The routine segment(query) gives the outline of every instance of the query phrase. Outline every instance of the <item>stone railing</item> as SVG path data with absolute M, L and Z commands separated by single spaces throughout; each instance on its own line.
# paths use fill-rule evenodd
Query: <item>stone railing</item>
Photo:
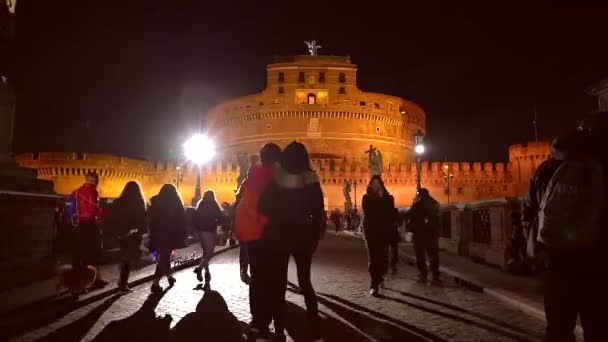
M 512 213 L 519 213 L 520 201 L 516 198 L 504 197 L 490 200 L 456 204 L 442 207 L 441 221 L 440 248 L 454 254 L 468 257 L 505 268 L 507 263 L 507 248 L 512 229 Z

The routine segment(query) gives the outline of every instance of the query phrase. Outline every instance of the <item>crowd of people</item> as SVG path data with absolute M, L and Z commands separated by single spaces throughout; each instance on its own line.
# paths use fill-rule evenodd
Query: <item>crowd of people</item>
M 197 278 L 208 287 L 211 279 L 209 264 L 217 238 L 218 225 L 229 226 L 240 243 L 240 277 L 249 287 L 252 338 L 263 341 L 271 339 L 270 324 L 274 322 L 274 341 L 285 340 L 284 330 L 285 324 L 284 310 L 289 260 L 293 257 L 297 270 L 298 284 L 304 296 L 308 315 L 309 332 L 314 340 L 322 340 L 317 299 L 311 280 L 312 258 L 330 220 L 339 227 L 339 218 L 332 213 L 327 217 L 319 178 L 312 169 L 306 147 L 298 142 L 293 142 L 283 149 L 272 143 L 264 145 L 260 152 L 260 160 L 252 159 L 247 176 L 239 187 L 234 205 L 219 205 L 212 190 L 207 191 L 198 204 L 192 221 L 204 251 L 200 263 L 194 270 Z M 579 314 L 587 341 L 607 341 L 607 334 L 603 326 L 602 311 L 607 305 L 607 278 L 601 271 L 606 255 L 605 205 L 608 188 L 605 176 L 606 151 L 603 134 L 608 128 L 608 113 L 594 113 L 584 120 L 577 131 L 554 141 L 552 156 L 538 167 L 530 182 L 530 189 L 522 204 L 521 224 L 515 214 L 511 216 L 512 232 L 510 242 L 512 258 L 526 258 L 542 250 L 546 256 L 545 307 L 547 322 L 547 341 L 575 341 L 574 330 Z M 150 232 L 150 249 L 157 254 L 157 265 L 151 292 L 162 291 L 159 281 L 166 276 L 170 287 L 177 281 L 171 276 L 170 257 L 172 251 L 185 246 L 188 219 L 178 191 L 172 184 L 165 184 L 147 207 L 140 185 L 130 181 L 108 212 L 100 209 L 96 187 L 99 177 L 89 173 L 84 184 L 72 196 L 78 210 L 76 219 L 70 218 L 72 235 L 72 261 L 75 270 L 98 264 L 101 252 L 99 218 L 105 216 L 106 224 L 118 237 L 121 253 L 119 289 L 129 292 L 128 281 L 131 261 L 138 256 L 142 234 Z M 393 196 L 387 190 L 381 177 L 377 175 L 371 178 L 362 202 L 362 228 L 369 257 L 370 295 L 377 297 L 389 270 L 395 274 L 398 257 L 399 227 L 403 219 L 412 233 L 420 282 L 426 282 L 430 270 L 431 284 L 440 284 L 439 257 L 440 205 L 425 188 L 420 188 L 405 218 L 396 209 Z M 99 272 L 94 287 L 107 284 Z

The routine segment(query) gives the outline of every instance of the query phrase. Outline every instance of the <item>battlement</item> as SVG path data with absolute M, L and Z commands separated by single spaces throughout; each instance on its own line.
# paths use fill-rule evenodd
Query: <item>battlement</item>
M 544 160 L 548 158 L 551 154 L 551 142 L 542 141 L 540 142 L 532 142 L 521 144 L 514 144 L 509 147 L 509 160 L 512 162 L 516 160 L 537 159 Z
M 323 66 L 330 65 L 346 65 L 350 67 L 356 67 L 352 64 L 350 56 L 319 55 L 291 55 L 289 56 L 275 56 L 273 64 L 268 65 L 268 68 L 283 66 L 284 64 L 291 65 L 289 64 L 306 65 L 316 65 L 314 66 L 323 65 Z

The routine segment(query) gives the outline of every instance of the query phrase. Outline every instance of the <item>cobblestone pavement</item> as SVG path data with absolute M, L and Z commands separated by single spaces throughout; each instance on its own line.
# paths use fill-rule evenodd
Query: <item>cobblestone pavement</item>
M 398 274 L 387 279 L 380 299 L 366 296 L 368 282 L 366 254 L 362 240 L 345 237 L 327 236 L 322 243 L 313 263 L 313 282 L 318 293 L 323 321 L 323 331 L 329 341 L 541 341 L 544 329 L 543 323 L 481 293 L 460 286 L 447 280 L 441 288 L 415 283 L 416 271 L 410 266 L 401 263 Z M 12 341 L 90 341 L 228 341 L 246 331 L 246 325 L 250 320 L 247 286 L 239 281 L 238 249 L 221 254 L 212 260 L 212 291 L 206 292 L 195 288 L 197 283 L 191 269 L 178 272 L 176 285 L 161 296 L 149 296 L 149 283 L 137 287 L 134 292 L 120 296 L 110 296 L 67 313 L 60 313 L 44 319 L 42 324 L 19 336 L 13 337 Z M 305 311 L 302 297 L 298 293 L 294 263 L 290 267 L 290 290 L 287 294 L 287 330 L 290 340 L 306 341 Z

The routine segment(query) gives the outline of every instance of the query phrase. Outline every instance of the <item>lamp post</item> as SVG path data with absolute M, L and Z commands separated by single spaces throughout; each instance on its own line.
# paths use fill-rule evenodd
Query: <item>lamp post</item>
M 446 187 L 447 201 L 448 205 L 450 202 L 450 193 L 451 191 L 450 186 L 450 182 L 454 175 L 450 173 L 450 169 L 449 164 L 445 164 L 444 166 L 444 170 L 442 170 L 443 174 L 444 180 L 446 183 L 445 187 Z
M 421 189 L 421 156 L 424 152 L 425 151 L 425 147 L 423 143 L 424 135 L 420 129 L 419 129 L 414 136 L 415 142 L 415 151 L 417 159 L 416 160 L 417 177 L 416 182 L 417 180 L 417 191 Z
M 198 169 L 194 196 L 192 200 L 192 205 L 195 206 L 201 198 L 201 173 L 202 165 L 212 159 L 215 154 L 215 143 L 208 137 L 201 134 L 197 134 L 188 139 L 183 145 L 185 157 L 198 166 Z

